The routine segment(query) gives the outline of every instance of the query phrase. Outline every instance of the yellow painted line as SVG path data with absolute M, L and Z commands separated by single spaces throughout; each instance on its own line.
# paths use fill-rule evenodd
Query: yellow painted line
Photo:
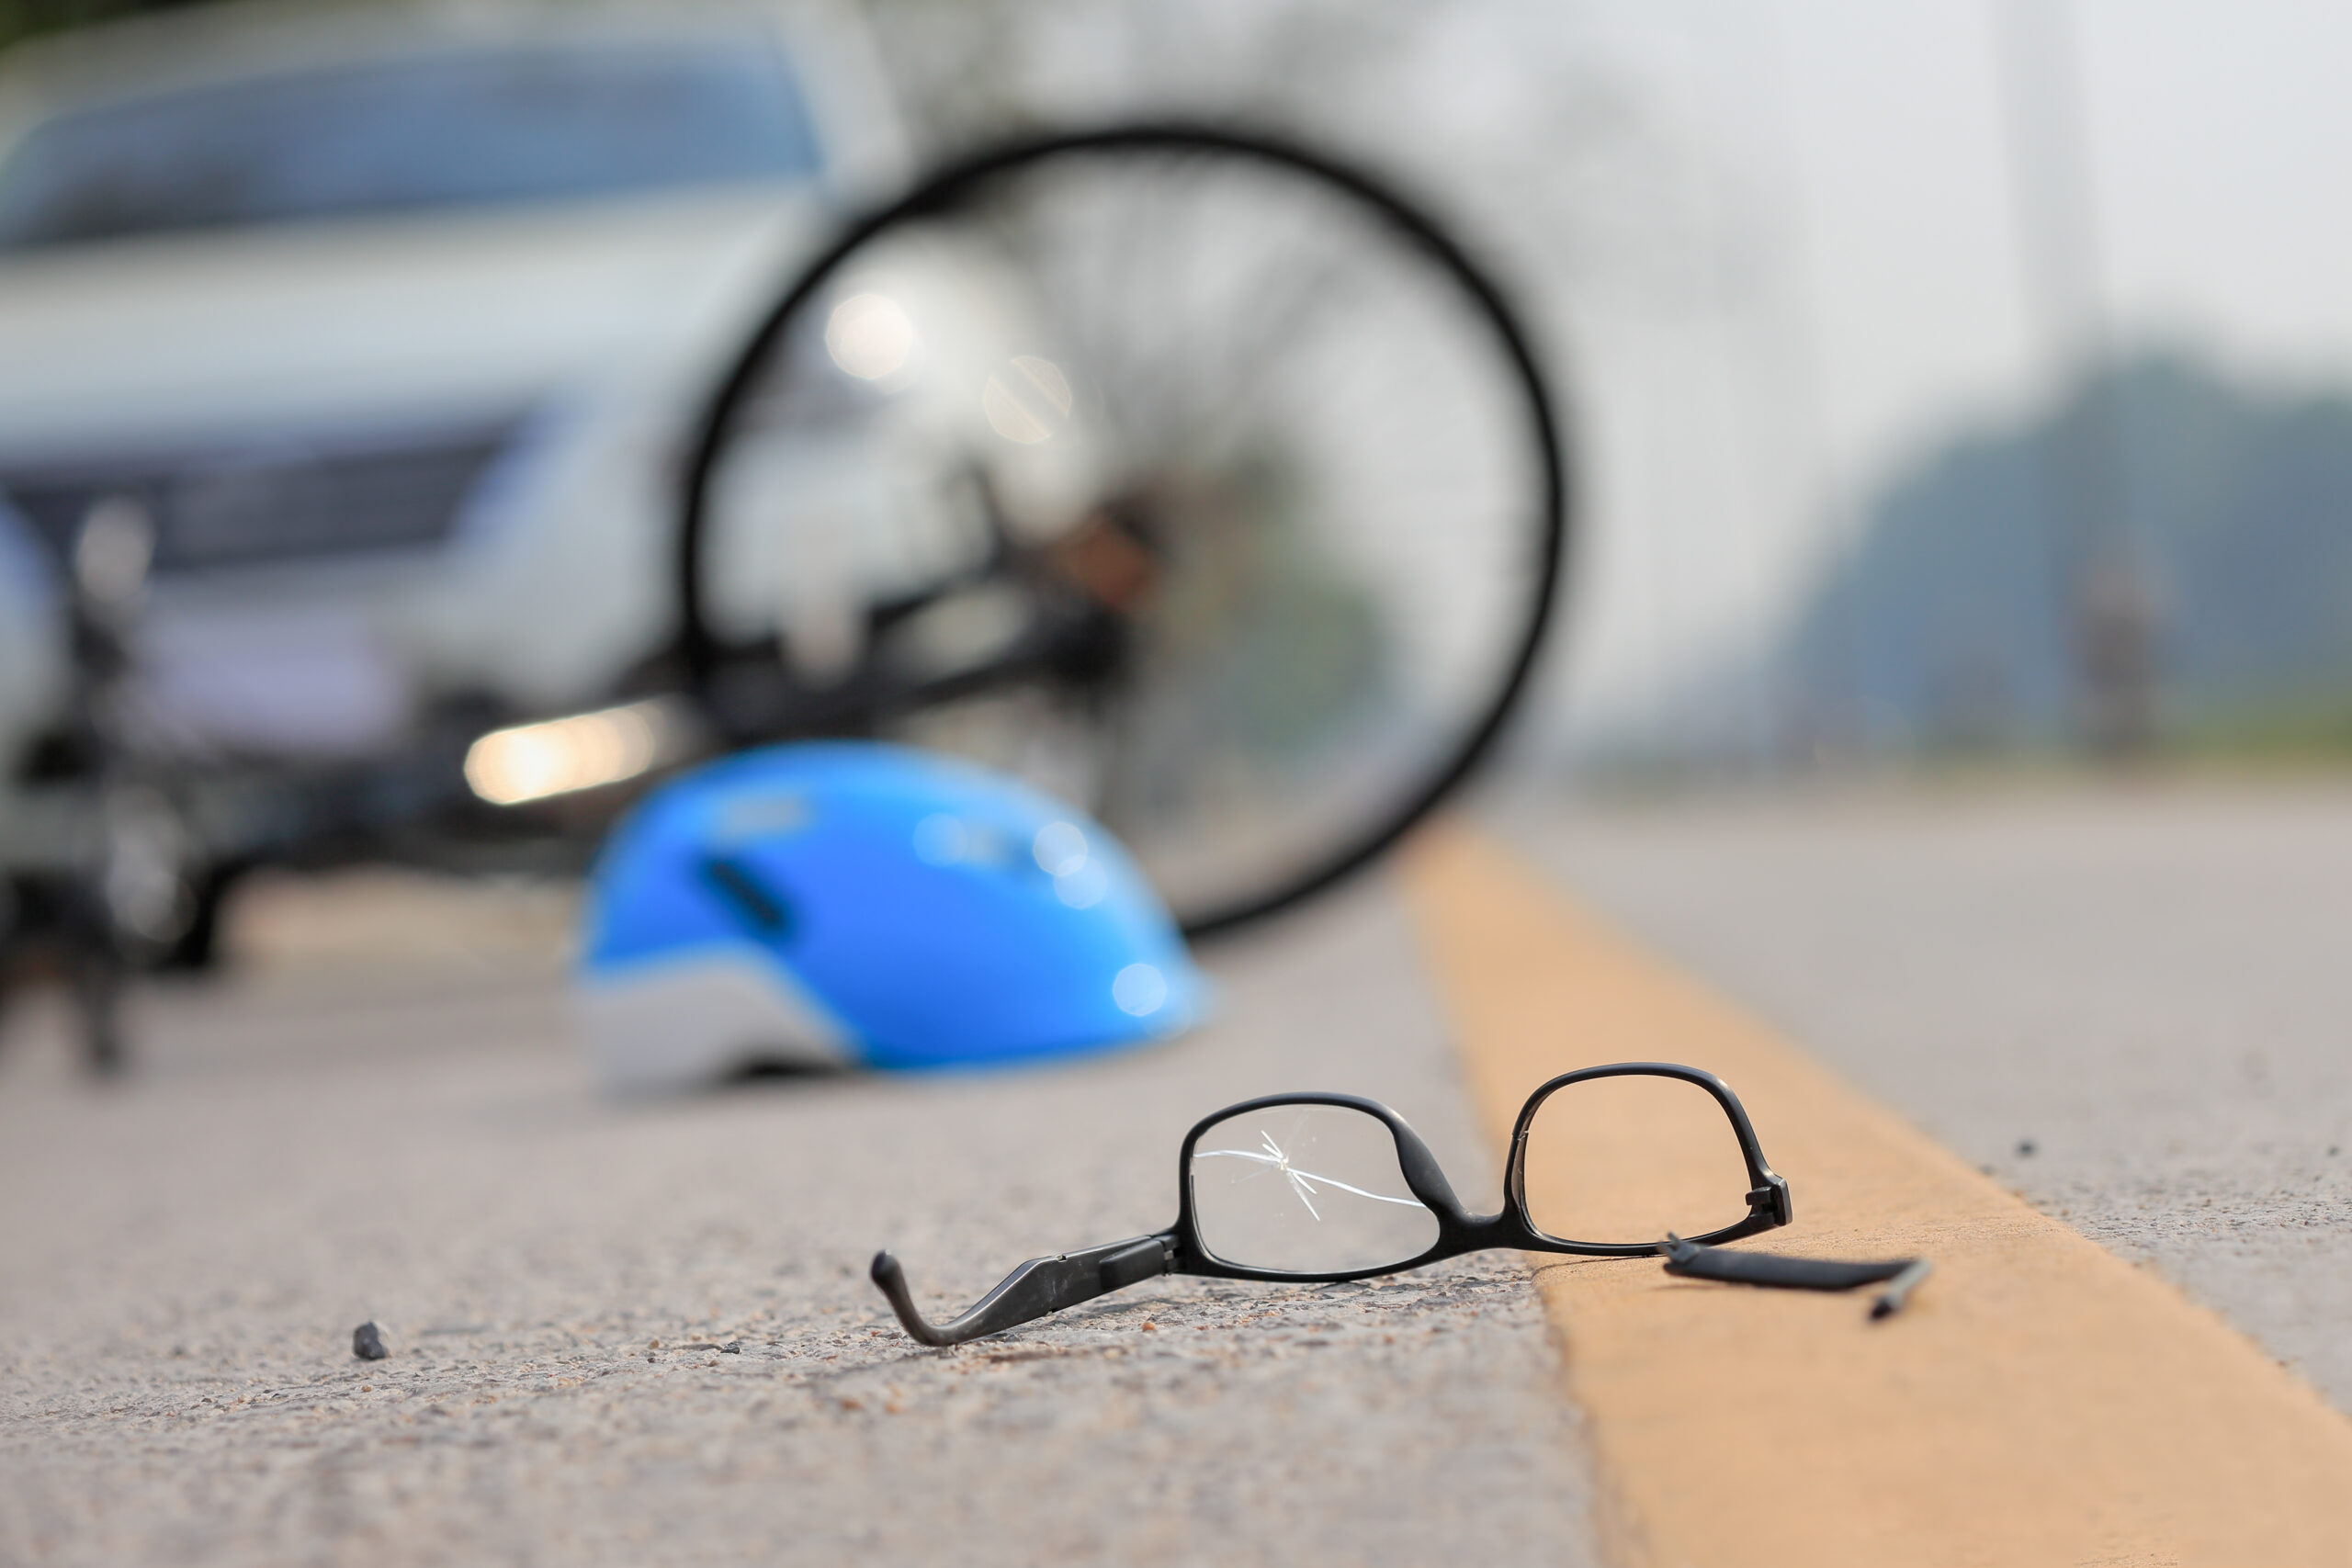
M 1500 1138 L 1532 1086 L 1570 1067 L 1627 1058 L 1679 1060 L 1717 1071 L 1747 1104 L 1769 1157 L 1793 1186 L 1796 1224 L 1742 1246 L 1830 1257 L 1931 1256 L 1937 1269 L 1899 1316 L 1869 1324 L 1867 1292 L 1832 1295 L 1673 1280 L 1648 1258 L 1540 1265 L 1538 1276 L 1611 1490 L 1611 1550 L 1627 1564 L 1767 1565 L 2352 1564 L 2352 1424 L 2215 1314 L 2011 1196 L 1754 1020 L 1577 908 L 1487 838 L 1452 826 L 1428 833 L 1406 855 L 1406 884 L 1487 1124 Z

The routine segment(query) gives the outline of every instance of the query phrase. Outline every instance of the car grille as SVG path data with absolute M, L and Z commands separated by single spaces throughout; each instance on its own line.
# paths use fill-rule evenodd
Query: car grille
M 155 529 L 153 570 L 173 573 L 290 559 L 430 547 L 448 536 L 478 481 L 504 447 L 516 424 L 509 421 L 493 428 L 368 443 L 281 443 L 264 449 L 0 472 L 0 491 L 62 559 L 92 509 L 104 502 L 129 501 L 142 508 Z

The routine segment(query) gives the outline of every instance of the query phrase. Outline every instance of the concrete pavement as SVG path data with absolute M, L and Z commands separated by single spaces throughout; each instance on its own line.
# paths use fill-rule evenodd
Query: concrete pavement
M 625 1107 L 590 1092 L 560 1010 L 561 896 L 377 880 L 262 891 L 239 916 L 255 963 L 221 989 L 154 989 L 140 1004 L 151 1056 L 133 1082 L 95 1089 L 71 1073 L 52 1016 L 20 1008 L 0 1035 L 0 1562 L 783 1561 L 1588 1562 L 1627 1548 L 1597 1493 L 1592 1453 L 1641 1454 L 1607 1424 L 1659 1394 L 1629 1350 L 1679 1324 L 1670 1366 L 1719 1318 L 1734 1365 L 1751 1361 L 1755 1328 L 1853 1306 L 1674 1289 L 1643 1264 L 1546 1273 L 1586 1387 L 1617 1380 L 1588 1425 L 1562 1395 L 1561 1352 L 1517 1258 L 1493 1257 L 1367 1286 L 1294 1290 L 1160 1280 L 992 1341 L 942 1354 L 908 1344 L 861 1273 L 876 1245 L 898 1250 L 929 1308 L 956 1311 L 1025 1256 L 1137 1233 L 1169 1218 L 1180 1133 L 1216 1105 L 1279 1088 L 1344 1087 L 1389 1100 L 1418 1123 L 1467 1191 L 1491 1193 L 1495 1171 L 1393 887 L 1374 884 L 1211 958 L 1226 993 L 1222 1021 L 1182 1045 L 1041 1072 L 922 1079 L 820 1078 Z M 2352 897 L 2352 789 L 2319 785 L 1782 797 L 1601 809 L 1519 799 L 1487 814 L 1562 883 L 2042 1211 L 2165 1274 L 2352 1409 L 2341 1325 L 2351 1312 L 2352 969 L 2339 959 Z M 1633 982 L 1672 1039 L 1683 1016 L 1731 1057 L 1756 1031 L 1668 977 Z M 1679 1451 L 1616 1479 L 1654 1515 L 1715 1527 Z M 1872 1427 L 1824 1415 L 1807 1393 L 1827 1477 L 1865 1474 Z M 1802 1200 L 1792 1249 L 1869 1244 Z M 1812 1129 L 1814 1176 L 1845 1158 L 1868 1111 Z M 349 1327 L 372 1316 L 388 1329 L 390 1360 L 352 1361 Z M 1792 1101 L 1763 1131 L 1807 1146 Z M 1564 992 L 1563 1052 L 1586 1003 Z M 1933 1333 L 1933 1293 L 1900 1332 Z
M 993 1340 L 944 1353 L 910 1344 L 862 1273 L 876 1246 L 892 1246 L 932 1311 L 956 1311 L 1026 1256 L 1138 1234 L 1172 1217 L 1176 1142 L 1191 1121 L 1227 1101 L 1285 1088 L 1347 1088 L 1389 1100 L 1421 1128 L 1467 1192 L 1496 1181 L 1390 891 L 1372 886 L 1215 957 L 1224 1018 L 1194 1041 L 1069 1067 L 970 1077 L 813 1079 L 632 1107 L 596 1099 L 567 1039 L 558 977 L 563 901 L 525 892 L 463 896 L 380 877 L 352 891 L 265 890 L 242 918 L 265 961 L 218 990 L 156 989 L 139 1007 L 148 1060 L 130 1082 L 95 1089 L 72 1075 L 51 1019 L 20 1009 L 0 1051 L 0 1562 L 1591 1562 L 1592 1483 L 1548 1328 L 1519 1258 L 1498 1254 L 1370 1285 L 1306 1289 L 1159 1280 Z M 394 1354 L 374 1364 L 351 1358 L 351 1327 L 380 1321 Z
M 1488 1126 L 1511 1128 L 1525 1089 L 1565 1046 L 1593 1061 L 1685 1060 L 1715 1069 L 1745 1100 L 1768 1156 L 1792 1185 L 1795 1224 L 1764 1245 L 1811 1258 L 1928 1258 L 1935 1271 L 1900 1313 L 1880 1321 L 1852 1294 L 1749 1290 L 1670 1277 L 1651 1259 L 1545 1261 L 1537 1275 L 1567 1348 L 1570 1381 L 1611 1486 L 1611 1560 L 1625 1564 L 1815 1568 L 1820 1564 L 2203 1563 L 2341 1568 L 2352 1539 L 2352 1423 L 2222 1318 L 2026 1202 L 1826 1070 L 1803 1047 L 1564 897 L 1508 845 L 1458 827 L 1429 833 L 1403 857 L 1414 908 Z M 1579 1123 L 1629 1164 L 1681 1139 L 1682 1113 L 1657 1095 L 1612 1100 L 1606 1127 Z M 1602 1176 L 1552 1147 L 1524 1172 L 1532 1211 L 1577 1213 Z
M 2220 1312 L 2352 1413 L 2352 785 L 2211 782 L 1794 794 L 1607 807 L 1518 799 L 1496 813 L 1515 843 L 1620 925 L 1699 974 L 1965 1158 L 2123 1257 L 2150 1264 Z

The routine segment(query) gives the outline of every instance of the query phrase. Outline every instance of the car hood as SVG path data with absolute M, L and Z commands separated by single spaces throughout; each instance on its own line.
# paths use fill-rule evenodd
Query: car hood
M 533 210 L 330 224 L 119 243 L 0 257 L 0 462 L 41 461 L 298 430 L 445 421 L 516 412 L 555 395 L 661 398 L 709 367 L 826 220 L 809 197 L 766 188 Z

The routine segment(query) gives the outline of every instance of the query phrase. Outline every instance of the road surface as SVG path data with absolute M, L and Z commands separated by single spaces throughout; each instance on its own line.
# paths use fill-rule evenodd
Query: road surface
M 2352 1413 L 2352 785 L 2337 784 L 2204 783 L 1793 794 L 1606 808 L 1518 799 L 1497 814 L 1511 838 L 1592 907 L 1715 985 L 1974 1164 L 2121 1255 L 2149 1263 L 2227 1317 Z
M 973 1077 L 813 1079 L 628 1107 L 597 1098 L 571 1043 L 560 998 L 561 900 L 447 895 L 390 877 L 334 890 L 280 886 L 244 911 L 246 942 L 275 954 L 220 988 L 153 990 L 139 1008 L 146 1060 L 130 1082 L 95 1089 L 72 1075 L 51 1017 L 18 1009 L 0 1055 L 0 1562 L 1592 1562 L 1591 1485 L 1577 1416 L 1558 1393 L 1557 1353 L 1521 1260 L 1500 1253 L 1383 1282 L 1315 1289 L 1162 1280 L 955 1352 L 915 1348 L 863 1275 L 876 1246 L 894 1247 L 933 1312 L 958 1310 L 1025 1257 L 1135 1235 L 1172 1219 L 1177 1142 L 1189 1122 L 1227 1102 L 1284 1088 L 1345 1088 L 1388 1100 L 1423 1130 L 1466 1192 L 1496 1183 L 1392 892 L 1375 885 L 1214 958 L 1223 1021 L 1192 1041 L 1075 1066 Z M 383 1324 L 391 1357 L 355 1361 L 352 1328 Z

